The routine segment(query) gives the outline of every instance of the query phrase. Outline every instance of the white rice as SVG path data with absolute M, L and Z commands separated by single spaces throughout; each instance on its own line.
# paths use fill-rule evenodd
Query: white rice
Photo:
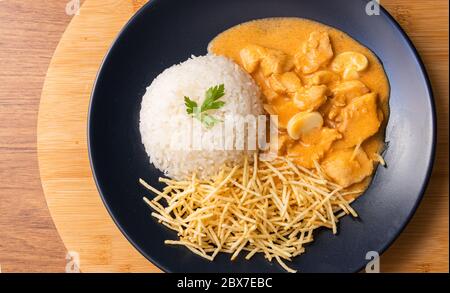
M 236 64 L 227 58 L 213 55 L 206 55 L 189 59 L 181 64 L 172 66 L 160 74 L 147 89 L 142 101 L 140 116 L 140 130 L 142 141 L 151 163 L 170 177 L 178 179 L 185 178 L 195 172 L 199 177 L 204 178 L 215 174 L 223 164 L 233 165 L 241 162 L 244 155 L 251 152 L 233 150 L 233 151 L 214 148 L 196 150 L 186 142 L 185 136 L 190 134 L 192 130 L 192 117 L 186 113 L 186 108 L 184 104 L 184 95 L 195 101 L 200 106 L 203 101 L 206 89 L 223 83 L 225 87 L 225 94 L 220 100 L 226 103 L 220 109 L 208 111 L 213 116 L 222 120 L 228 115 L 236 115 L 245 116 L 249 114 L 258 115 L 263 113 L 260 97 L 260 90 L 251 77 Z M 209 129 L 202 127 L 205 137 L 216 136 L 223 133 L 223 122 Z M 207 139 L 206 144 L 215 145 L 223 143 Z M 246 137 L 237 136 L 233 134 L 235 141 L 246 140 Z

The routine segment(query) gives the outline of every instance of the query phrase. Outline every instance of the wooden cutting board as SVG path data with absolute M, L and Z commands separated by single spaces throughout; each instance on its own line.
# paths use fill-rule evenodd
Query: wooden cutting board
M 136 251 L 116 227 L 100 199 L 89 166 L 86 129 L 88 104 L 93 83 L 102 60 L 113 39 L 126 22 L 146 1 L 94 0 L 86 0 L 77 15 L 73 19 L 64 34 L 55 52 L 49 67 L 42 93 L 38 122 L 38 153 L 41 179 L 48 206 L 57 229 L 68 251 L 73 251 L 79 254 L 81 270 L 85 272 L 101 271 L 116 272 L 155 272 L 160 271 Z
M 116 227 L 102 203 L 93 180 L 88 158 L 86 129 L 89 98 L 95 77 L 102 60 L 116 35 L 130 17 L 147 1 L 143 0 L 86 0 L 78 14 L 74 17 L 63 36 L 55 52 L 49 68 L 43 89 L 39 111 L 37 136 L 39 165 L 42 183 L 49 209 L 57 229 L 68 251 L 73 251 L 79 254 L 81 270 L 85 272 L 159 272 L 159 270 L 136 251 Z M 400 239 L 383 257 L 381 266 L 383 271 L 411 271 L 448 270 L 448 180 L 447 189 L 442 198 L 442 188 L 435 190 L 436 195 L 428 206 L 428 212 L 419 218 L 428 220 L 431 215 L 440 225 L 426 226 L 429 237 L 416 234 L 426 230 L 420 222 L 415 224 L 418 228 Z M 419 1 L 386 1 L 381 3 L 388 7 L 403 24 L 407 26 L 413 22 L 425 26 L 435 12 Z M 443 16 L 442 30 L 448 27 L 448 13 L 447 22 Z M 410 11 L 414 11 L 416 18 L 410 19 Z M 422 36 L 420 40 L 428 41 L 428 36 Z M 425 247 L 434 248 L 424 252 Z M 445 11 L 444 1 L 440 1 L 442 5 Z M 409 9 L 417 6 L 417 10 Z

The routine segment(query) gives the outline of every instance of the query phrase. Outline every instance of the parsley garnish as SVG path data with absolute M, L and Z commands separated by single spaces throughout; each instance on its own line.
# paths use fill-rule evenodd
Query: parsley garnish
M 217 101 L 225 95 L 224 88 L 224 84 L 222 84 L 209 88 L 205 93 L 205 99 L 200 107 L 198 107 L 197 103 L 186 96 L 184 98 L 187 113 L 197 119 L 208 128 L 212 127 L 217 123 L 222 121 L 206 113 L 207 111 L 220 108 L 224 106 L 225 102 L 221 101 Z

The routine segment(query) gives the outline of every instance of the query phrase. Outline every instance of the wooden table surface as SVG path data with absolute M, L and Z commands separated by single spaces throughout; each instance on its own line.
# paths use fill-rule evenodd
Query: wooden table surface
M 66 249 L 58 235 L 48 211 L 41 186 L 36 153 L 36 123 L 40 97 L 43 83 L 49 62 L 61 36 L 71 19 L 64 10 L 68 1 L 54 0 L 33 1 L 29 0 L 0 0 L 0 264 L 2 272 L 40 272 L 44 271 L 59 272 L 64 271 Z M 408 271 L 413 272 L 436 271 L 448 271 L 448 194 L 448 87 L 448 2 L 444 0 L 433 1 L 433 5 L 420 0 L 382 0 L 381 2 L 401 24 L 412 39 L 424 61 L 433 84 L 438 115 L 438 140 L 435 168 L 425 197 L 413 219 L 402 234 L 383 256 L 381 262 L 382 271 Z

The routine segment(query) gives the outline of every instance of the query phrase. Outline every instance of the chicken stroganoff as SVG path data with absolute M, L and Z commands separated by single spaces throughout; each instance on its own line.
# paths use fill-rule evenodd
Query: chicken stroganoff
M 377 162 L 385 163 L 379 153 L 384 149 L 384 131 L 388 116 L 389 84 L 381 63 L 371 51 L 341 31 L 310 20 L 294 18 L 273 18 L 253 21 L 236 26 L 220 34 L 209 45 L 209 52 L 228 57 L 243 67 L 255 80 L 263 91 L 264 108 L 268 114 L 278 115 L 278 154 L 292 158 L 294 162 L 306 168 L 314 168 L 314 161 L 318 162 L 328 176 L 341 186 L 364 190 L 368 185 Z

